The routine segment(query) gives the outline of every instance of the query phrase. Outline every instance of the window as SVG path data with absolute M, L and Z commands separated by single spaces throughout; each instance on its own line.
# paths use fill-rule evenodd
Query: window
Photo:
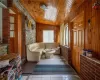
M 14 37 L 15 36 L 14 29 L 14 25 L 15 25 L 14 21 L 14 17 L 12 16 L 10 16 L 10 37 Z
M 43 30 L 43 42 L 49 42 L 50 43 L 54 42 L 54 30 Z
M 66 30 L 66 37 L 65 42 L 66 40 L 66 45 L 68 45 L 68 25 L 65 30 Z
M 64 30 L 64 44 L 67 45 L 68 45 L 68 34 L 69 36 L 68 31 L 68 26 L 67 24 Z

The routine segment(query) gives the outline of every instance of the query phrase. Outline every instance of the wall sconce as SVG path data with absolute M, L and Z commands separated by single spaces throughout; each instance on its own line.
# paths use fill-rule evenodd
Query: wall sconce
M 31 29 L 32 25 L 32 23 L 30 19 L 28 22 L 28 28 Z
M 88 19 L 88 25 L 91 26 L 91 19 Z
M 100 9 L 100 4 L 99 0 L 98 0 L 94 3 L 93 8 L 93 9 L 97 9 L 96 10 Z
M 91 32 L 93 28 L 92 29 L 91 23 L 91 19 L 88 19 L 89 31 Z

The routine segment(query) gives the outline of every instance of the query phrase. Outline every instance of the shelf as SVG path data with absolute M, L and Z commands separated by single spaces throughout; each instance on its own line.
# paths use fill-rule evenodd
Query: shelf
M 83 56 L 90 60 L 95 62 L 96 63 L 100 64 L 100 60 L 93 57 L 89 57 L 82 55 L 80 56 Z

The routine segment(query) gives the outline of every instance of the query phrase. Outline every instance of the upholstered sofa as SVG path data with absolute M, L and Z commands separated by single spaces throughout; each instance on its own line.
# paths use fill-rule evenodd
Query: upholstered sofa
M 27 60 L 30 61 L 39 61 L 41 58 L 41 56 L 43 52 L 43 50 L 48 49 L 55 49 L 59 48 L 59 44 L 57 43 L 35 43 L 27 45 Z M 60 49 L 53 54 L 60 54 L 60 50 L 59 52 Z

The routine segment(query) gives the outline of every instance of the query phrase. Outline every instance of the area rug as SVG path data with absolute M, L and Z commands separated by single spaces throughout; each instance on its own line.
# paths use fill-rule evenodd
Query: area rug
M 48 75 L 55 74 L 64 74 L 73 75 L 77 75 L 75 71 L 73 70 L 74 69 L 69 66 L 71 65 L 36 65 L 33 71 L 33 74 L 36 75 L 43 75 L 50 74 Z

